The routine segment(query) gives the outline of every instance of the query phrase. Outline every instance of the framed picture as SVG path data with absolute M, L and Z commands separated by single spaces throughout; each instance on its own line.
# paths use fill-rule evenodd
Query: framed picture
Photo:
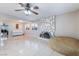
M 19 24 L 16 24 L 16 29 L 19 29 Z

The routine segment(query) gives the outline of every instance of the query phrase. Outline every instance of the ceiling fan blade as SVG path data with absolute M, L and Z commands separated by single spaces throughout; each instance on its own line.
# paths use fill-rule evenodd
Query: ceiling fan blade
M 21 11 L 26 9 L 16 9 L 18 10 L 14 10 L 17 11 Z
M 32 10 L 29 10 L 36 15 L 38 15 L 38 13 Z
M 32 9 L 40 9 L 38 8 L 40 7 L 36 6 Z
M 22 3 L 18 3 L 22 6 L 20 7 L 24 7 L 24 4 Z

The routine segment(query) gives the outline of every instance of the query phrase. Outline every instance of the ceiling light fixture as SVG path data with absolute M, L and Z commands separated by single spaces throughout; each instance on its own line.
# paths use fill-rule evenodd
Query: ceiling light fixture
M 26 10 L 23 12 L 27 15 L 30 15 L 32 13 L 28 10 Z

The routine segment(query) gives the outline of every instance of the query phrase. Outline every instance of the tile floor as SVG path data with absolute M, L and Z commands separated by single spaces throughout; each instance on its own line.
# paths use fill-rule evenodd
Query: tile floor
M 52 50 L 48 47 L 48 41 L 43 40 L 33 37 L 28 36 L 28 38 L 25 34 L 24 36 L 20 36 L 12 37 L 7 40 L 4 42 L 4 46 L 2 47 L 0 47 L 0 56 L 60 56 L 62 55 Z

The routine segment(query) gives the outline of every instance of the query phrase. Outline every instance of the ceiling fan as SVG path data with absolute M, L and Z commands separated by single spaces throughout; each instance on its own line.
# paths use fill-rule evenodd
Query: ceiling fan
M 30 15 L 28 14 L 32 13 L 36 15 L 40 14 L 33 10 L 39 9 L 39 7 L 37 6 L 33 6 L 32 4 L 28 3 L 19 3 L 20 6 L 24 8 L 25 9 L 18 9 L 14 11 L 24 11 L 24 13 Z

